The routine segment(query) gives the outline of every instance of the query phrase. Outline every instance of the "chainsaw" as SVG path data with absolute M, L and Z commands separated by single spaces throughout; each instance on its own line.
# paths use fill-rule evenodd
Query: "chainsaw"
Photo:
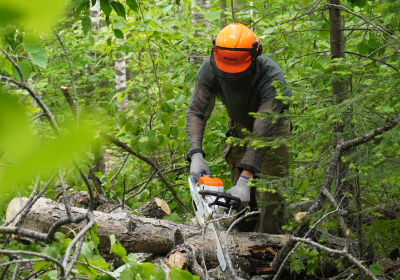
M 228 227 L 233 220 L 232 214 L 239 209 L 241 202 L 240 198 L 224 193 L 224 188 L 222 180 L 211 175 L 204 175 L 202 171 L 198 180 L 194 177 L 189 177 L 189 185 L 192 198 L 192 203 L 196 218 L 200 226 L 205 226 L 215 231 L 217 243 L 217 255 L 222 271 L 226 271 L 226 262 L 220 240 L 215 226 L 216 220 L 224 227 Z

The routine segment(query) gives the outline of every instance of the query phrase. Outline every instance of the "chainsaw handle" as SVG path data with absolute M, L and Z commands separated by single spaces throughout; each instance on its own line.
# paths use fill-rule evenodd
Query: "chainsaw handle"
M 216 205 L 221 206 L 227 208 L 233 207 L 233 209 L 239 210 L 241 203 L 241 199 L 238 197 L 233 196 L 229 194 L 215 191 L 207 190 L 201 190 L 200 189 L 199 194 L 203 196 L 207 195 L 216 197 L 215 201 L 207 205 L 211 206 L 209 207 Z M 218 199 L 223 198 L 224 198 L 226 202 L 223 202 Z

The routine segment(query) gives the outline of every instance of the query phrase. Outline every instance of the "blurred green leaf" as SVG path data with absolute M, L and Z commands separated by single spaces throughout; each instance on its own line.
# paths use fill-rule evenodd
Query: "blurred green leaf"
M 108 0 L 100 0 L 100 5 L 101 9 L 105 15 L 110 15 L 112 11 L 112 7 L 110 5 Z
M 87 33 L 89 30 L 91 26 L 91 20 L 90 16 L 86 15 L 82 20 L 82 28 L 84 33 Z
M 118 15 L 124 18 L 126 17 L 126 14 L 124 6 L 121 3 L 114 1 L 110 3 L 112 4 L 111 5 L 115 11 L 116 11 Z
M 17 0 L 11 1 L 0 1 L 0 26 L 7 23 L 18 19 L 19 23 L 23 24 L 27 27 L 36 29 L 45 32 L 49 32 L 51 23 L 59 17 L 66 3 L 66 0 L 37 0 L 33 1 Z
M 138 5 L 136 1 L 137 0 L 127 0 L 126 3 L 129 7 L 131 9 L 136 12 L 138 12 Z
M 114 30 L 114 35 L 119 39 L 124 39 L 124 35 L 122 31 L 119 29 L 114 29 L 113 32 Z

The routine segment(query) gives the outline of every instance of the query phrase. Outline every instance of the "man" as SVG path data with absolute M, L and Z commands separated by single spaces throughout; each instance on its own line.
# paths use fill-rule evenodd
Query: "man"
M 216 96 L 225 105 L 230 119 L 229 136 L 244 138 L 242 131 L 243 127 L 266 137 L 288 135 L 290 131 L 290 125 L 285 125 L 281 119 L 276 124 L 270 119 L 263 120 L 252 117 L 249 113 L 254 112 L 264 113 L 267 109 L 276 113 L 281 113 L 289 107 L 281 101 L 276 99 L 276 91 L 272 83 L 278 81 L 285 84 L 284 74 L 279 66 L 271 59 L 262 54 L 262 45 L 253 32 L 243 24 L 233 23 L 222 29 L 213 41 L 213 49 L 211 55 L 205 59 L 196 76 L 196 83 L 192 98 L 187 109 L 186 120 L 186 128 L 189 145 L 188 159 L 191 163 L 190 170 L 191 174 L 198 178 L 201 171 L 209 169 L 204 159 L 205 154 L 202 150 L 202 141 L 206 123 L 213 109 Z M 232 186 L 227 193 L 240 198 L 242 202 L 242 207 L 249 205 L 254 207 L 256 194 L 260 203 L 260 221 L 258 231 L 267 233 L 276 234 L 282 233 L 282 227 L 285 223 L 284 216 L 284 197 L 277 192 L 257 192 L 254 188 L 250 189 L 247 185 L 250 179 L 260 173 L 268 175 L 282 177 L 286 175 L 287 157 L 287 148 L 283 146 L 276 149 L 255 149 L 251 147 L 235 147 L 225 144 L 221 151 L 230 169 Z M 286 90 L 284 96 L 292 96 L 291 90 Z

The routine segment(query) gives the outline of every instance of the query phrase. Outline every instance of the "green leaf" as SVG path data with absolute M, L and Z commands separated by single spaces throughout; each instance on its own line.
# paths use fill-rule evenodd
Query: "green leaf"
M 126 14 L 124 6 L 121 3 L 114 1 L 110 3 L 112 4 L 111 5 L 117 13 L 118 15 L 124 18 L 126 17 Z
M 83 9 L 86 5 L 86 1 L 85 3 L 83 3 L 76 8 L 74 15 L 74 22 L 78 21 L 79 19 L 80 14 Z
M 207 143 L 204 147 L 204 152 L 206 153 L 210 153 L 214 151 L 216 147 L 215 144 L 210 141 L 210 142 Z
M 113 32 L 114 30 L 114 35 L 119 39 L 124 39 L 124 35 L 122 31 L 119 29 L 114 29 Z
M 172 214 L 168 216 L 165 216 L 164 215 L 163 220 L 167 220 L 169 221 L 182 223 L 183 221 L 183 219 L 176 213 L 172 213 Z
M 178 133 L 179 133 L 178 127 L 174 126 L 176 127 L 171 128 L 170 133 L 171 136 L 176 138 L 178 137 Z
M 95 223 L 91 230 L 91 234 L 92 240 L 94 244 L 97 248 L 98 244 L 100 244 L 100 240 L 97 233 L 97 223 Z
M 175 104 L 177 107 L 181 107 L 186 101 L 187 97 L 185 95 L 181 94 L 182 95 L 177 96 L 175 100 Z
M 16 27 L 15 29 L 14 25 L 7 25 L 4 31 L 5 31 L 6 35 L 12 37 L 13 37 L 16 31 Z
M 23 61 L 17 63 L 21 70 L 23 77 L 23 78 L 26 82 L 29 78 L 32 71 L 32 69 L 31 65 L 29 61 L 25 59 L 21 60 Z M 12 68 L 14 78 L 19 81 L 20 81 L 20 76 L 18 71 L 14 65 Z
M 369 270 L 370 270 L 372 274 L 377 275 L 382 275 L 384 271 L 384 269 L 381 265 L 377 264 L 371 264 L 373 265 L 369 266 Z
M 330 32 L 328 31 L 319 31 L 319 36 L 323 38 L 327 38 L 329 36 Z M 331 29 L 330 28 L 329 22 L 326 22 L 326 21 L 321 25 L 321 29 L 327 30 Z
M 100 0 L 100 5 L 101 9 L 105 15 L 110 15 L 112 11 L 112 7 L 110 5 L 108 0 Z
M 187 271 L 177 267 L 172 267 L 169 273 L 170 280 L 192 280 L 199 279 L 198 277 L 191 274 Z
M 60 14 L 65 7 L 66 2 L 62 0 L 37 0 L 33 1 L 19 0 L 15 0 L 11 1 L 0 1 L 0 27 L 8 24 L 12 21 L 18 22 L 18 25 L 26 28 L 38 30 L 45 32 L 50 31 L 51 23 L 58 18 Z
M 154 131 L 150 129 L 151 130 L 147 130 L 145 133 L 145 135 L 146 135 L 150 138 L 154 138 L 155 136 L 155 132 Z
M 297 259 L 295 260 L 290 262 L 290 271 L 293 272 L 293 271 L 297 273 L 300 273 L 303 269 L 304 271 L 305 267 L 302 261 Z
M 169 126 L 165 125 L 160 129 L 159 133 L 162 135 L 167 135 L 169 132 L 170 131 Z
M 165 82 L 162 87 L 162 90 L 165 95 L 165 96 L 168 100 L 174 98 L 175 96 L 174 97 L 173 85 L 171 83 L 167 82 Z
M 91 20 L 90 16 L 86 15 L 82 20 L 82 28 L 84 33 L 86 34 L 89 30 L 91 26 Z
M 138 5 L 136 1 L 137 0 L 126 0 L 126 3 L 129 7 L 131 9 L 135 12 L 138 12 Z
M 95 159 L 94 154 L 89 152 L 85 151 L 86 156 L 91 160 L 93 161 Z
M 359 53 L 363 55 L 367 55 L 369 52 L 369 47 L 367 43 L 363 42 L 361 42 L 357 47 Z
M 30 274 L 29 270 L 25 269 L 22 273 L 23 278 L 24 277 L 26 277 Z
M 52 265 L 52 263 L 48 261 L 43 261 L 39 262 L 35 262 L 32 267 L 35 271 L 36 272 L 37 272 L 43 269 Z
M 378 42 L 373 39 L 371 39 L 368 41 L 369 51 L 372 52 L 379 48 L 379 42 Z
M 59 259 L 61 256 L 59 251 L 57 247 L 53 246 L 50 246 L 48 245 L 44 248 L 43 253 L 44 254 L 45 254 L 56 259 Z
M 124 247 L 123 249 L 123 247 L 117 240 L 117 242 L 113 244 L 111 248 L 111 252 L 115 253 L 115 254 L 123 260 L 126 255 L 126 251 Z
M 30 54 L 29 57 L 30 58 L 32 63 L 40 67 L 45 68 L 46 68 L 47 64 L 48 55 L 47 54 L 44 48 L 42 48 L 38 51 Z
M 120 280 L 129 280 L 136 279 L 135 275 L 131 268 L 127 267 L 121 272 L 121 273 L 119 277 Z
M 154 136 L 156 137 L 149 138 L 149 145 L 153 148 L 155 148 L 152 150 L 156 150 L 158 149 L 159 141 L 158 137 Z

